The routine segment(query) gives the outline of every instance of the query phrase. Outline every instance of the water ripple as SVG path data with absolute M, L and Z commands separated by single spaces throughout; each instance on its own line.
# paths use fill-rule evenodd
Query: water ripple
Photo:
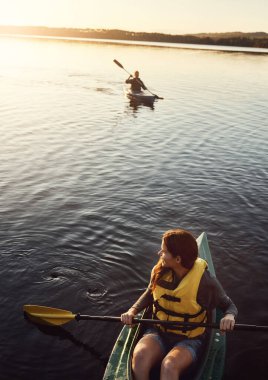
M 55 379 L 70 378 L 98 380 L 102 378 L 105 363 L 121 327 L 101 322 L 71 322 L 60 332 L 42 330 L 24 320 L 22 314 L 22 304 L 40 304 L 93 315 L 119 315 L 129 307 L 147 286 L 152 266 L 156 263 L 162 233 L 167 229 L 178 226 L 191 230 L 196 237 L 205 230 L 208 234 L 218 278 L 237 305 L 241 322 L 264 323 L 267 316 L 264 306 L 267 296 L 267 212 L 267 127 L 268 57 L 166 49 L 144 47 L 77 44 L 62 42 L 19 40 L 9 41 L 9 47 L 20 53 L 21 60 L 8 62 L 9 55 L 2 54 L 1 69 L 0 181 L 1 245 L 0 263 L 3 286 L 1 297 L 2 312 L 0 316 L 2 359 L 0 366 L 1 376 L 6 379 L 45 378 Z M 124 74 L 112 65 L 113 56 L 127 56 L 131 62 L 139 62 L 145 81 L 151 89 L 166 99 L 155 102 L 154 109 L 142 106 L 134 108 L 123 95 Z M 237 379 L 240 364 L 250 353 L 243 349 L 243 339 L 231 336 L 229 344 L 226 371 L 227 380 Z M 247 367 L 249 374 L 267 342 L 256 335 L 253 346 L 258 347 Z M 1 40 L 2 51 L 8 45 Z M 252 289 L 258 289 L 258 295 L 252 293 Z M 163 65 L 151 65 L 161 61 Z

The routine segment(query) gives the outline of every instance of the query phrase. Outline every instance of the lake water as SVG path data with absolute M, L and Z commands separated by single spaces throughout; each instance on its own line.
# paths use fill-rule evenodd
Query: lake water
M 267 164 L 268 110 L 268 55 L 180 49 L 169 47 L 144 46 L 0 37 L 0 86 L 0 213 L 1 250 L 0 254 L 1 300 L 0 327 L 0 380 L 37 380 L 101 379 L 111 350 L 121 328 L 120 324 L 90 321 L 72 322 L 56 329 L 37 327 L 24 319 L 22 308 L 24 304 L 44 305 L 92 315 L 119 315 L 131 305 L 145 288 L 160 245 L 162 233 L 169 228 L 180 227 L 190 230 L 195 236 L 207 232 L 218 278 L 239 309 L 238 323 L 268 325 L 267 189 L 268 181 Z M 268 336 L 258 332 L 233 332 L 229 336 L 224 380 L 267 379 Z M 119 60 L 128 71 L 140 70 L 141 77 L 150 90 L 165 99 L 156 101 L 154 108 L 144 106 L 132 107 L 123 94 L 123 84 L 128 74 L 113 63 L 113 59 Z

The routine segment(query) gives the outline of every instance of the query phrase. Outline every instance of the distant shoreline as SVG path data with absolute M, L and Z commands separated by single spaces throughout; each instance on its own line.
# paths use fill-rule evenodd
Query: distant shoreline
M 241 47 L 233 46 L 204 45 L 200 44 L 183 44 L 158 42 L 127 40 L 100 39 L 94 38 L 64 37 L 58 36 L 36 35 L 14 34 L 1 34 L 0 32 L 0 37 L 28 39 L 36 39 L 52 41 L 72 42 L 77 43 L 86 43 L 109 44 L 132 46 L 150 47 L 159 48 L 165 48 L 180 49 L 195 50 L 210 51 L 226 53 L 236 53 L 251 54 L 268 55 L 268 49 L 262 48 Z
M 181 44 L 212 45 L 231 47 L 239 47 L 268 49 L 268 33 L 263 32 L 245 33 L 240 32 L 220 33 L 208 33 L 180 35 L 176 35 L 157 33 L 134 32 L 121 30 L 97 29 L 54 28 L 37 26 L 32 27 L 26 26 L 0 26 L 0 34 L 15 35 L 30 35 L 50 37 L 80 38 L 87 39 L 133 41 L 160 43 Z

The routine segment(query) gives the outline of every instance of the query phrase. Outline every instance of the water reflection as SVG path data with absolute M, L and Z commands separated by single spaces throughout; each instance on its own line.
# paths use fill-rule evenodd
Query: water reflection
M 132 109 L 134 113 L 138 112 L 139 109 L 143 107 L 146 107 L 152 109 L 150 110 L 154 110 L 154 103 L 142 102 L 143 101 L 133 100 L 133 99 L 129 101 L 129 105 Z
M 60 340 L 67 340 L 71 342 L 77 347 L 81 348 L 86 351 L 90 353 L 94 358 L 101 362 L 104 367 L 106 366 L 107 362 L 107 358 L 104 358 L 102 352 L 99 352 L 94 348 L 85 343 L 84 343 L 79 340 L 73 335 L 68 331 L 61 326 L 51 326 L 43 324 L 39 324 L 34 322 L 30 319 L 26 313 L 24 313 L 24 318 L 29 324 L 33 325 L 40 330 L 44 334 L 60 338 Z

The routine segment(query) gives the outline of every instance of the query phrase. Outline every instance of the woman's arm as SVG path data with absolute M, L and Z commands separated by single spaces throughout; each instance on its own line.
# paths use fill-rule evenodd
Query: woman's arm
M 136 314 L 138 313 L 144 309 L 148 306 L 152 304 L 153 300 L 153 298 L 152 293 L 150 288 L 147 288 L 144 292 L 134 304 L 132 307 L 133 308 L 137 310 Z
M 151 277 L 150 282 L 147 288 L 134 304 L 131 306 L 129 310 L 121 315 L 121 320 L 124 324 L 131 325 L 133 317 L 148 306 L 152 304 L 153 300 L 152 290 L 151 289 L 151 285 L 153 274 L 154 268 L 151 273 Z
M 235 322 L 235 318 L 237 317 L 238 311 L 235 305 L 232 300 L 228 297 L 223 288 L 219 282 L 215 277 L 211 275 L 209 271 L 205 271 L 203 276 L 200 282 L 197 298 L 197 302 L 201 305 L 208 310 L 212 310 L 217 307 L 221 309 L 224 315 L 220 322 L 220 330 L 225 331 L 232 330 L 234 326 Z
M 121 315 L 121 320 L 124 324 L 131 325 L 133 317 L 141 311 L 152 303 L 153 299 L 152 294 L 150 288 L 147 288 L 144 292 L 135 303 L 131 306 L 129 310 Z

